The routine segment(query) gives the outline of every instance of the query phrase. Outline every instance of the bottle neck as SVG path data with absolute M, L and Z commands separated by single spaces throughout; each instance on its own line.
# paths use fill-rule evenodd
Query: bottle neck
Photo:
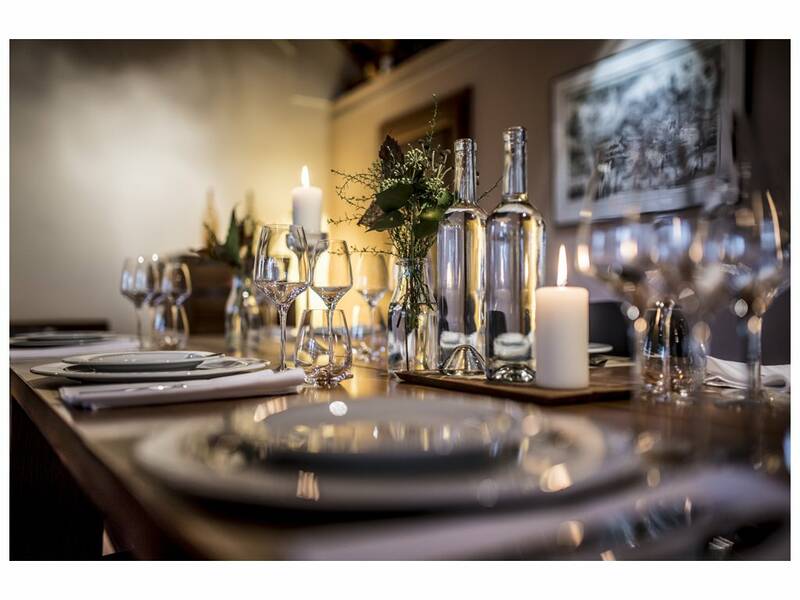
M 520 133 L 521 128 L 513 128 L 504 133 L 504 161 L 502 197 L 504 202 L 527 201 L 527 154 L 526 139 L 523 129 Z
M 476 183 L 476 145 L 471 139 L 462 139 L 456 141 L 455 145 L 454 160 L 454 190 L 455 200 L 457 204 L 471 204 L 473 205 L 477 203 Z

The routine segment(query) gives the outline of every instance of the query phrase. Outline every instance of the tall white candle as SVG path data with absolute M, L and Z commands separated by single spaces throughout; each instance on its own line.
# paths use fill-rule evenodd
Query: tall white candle
M 567 265 L 565 248 L 561 245 L 559 252 L 557 287 L 543 287 L 536 290 L 536 384 L 542 387 L 561 389 L 573 389 L 589 387 L 588 346 L 588 291 L 584 288 L 566 286 L 567 276 Z
M 307 166 L 303 166 L 301 174 L 301 187 L 296 187 L 292 189 L 292 219 L 294 225 L 298 225 L 303 227 L 306 233 L 319 233 L 321 229 L 322 199 L 322 189 L 310 185 L 310 180 Z

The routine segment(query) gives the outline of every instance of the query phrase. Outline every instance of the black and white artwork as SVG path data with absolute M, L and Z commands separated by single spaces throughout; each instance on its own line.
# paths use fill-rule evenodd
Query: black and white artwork
M 741 102 L 741 43 L 711 40 L 699 42 L 681 41 L 661 41 L 642 43 L 557 80 L 553 86 L 554 120 L 553 124 L 555 213 L 557 224 L 576 223 L 585 200 L 587 186 L 598 149 L 607 163 L 592 206 L 593 218 L 614 218 L 622 216 L 634 205 L 637 211 L 648 212 L 679 209 L 702 202 L 714 175 L 724 168 L 730 153 L 727 131 L 729 109 Z

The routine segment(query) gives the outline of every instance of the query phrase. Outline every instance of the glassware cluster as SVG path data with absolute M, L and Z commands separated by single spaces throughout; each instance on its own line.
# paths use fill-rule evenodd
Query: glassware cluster
M 189 268 L 185 263 L 177 260 L 162 260 L 157 254 L 153 254 L 149 259 L 142 255 L 124 259 L 120 282 L 120 293 L 133 303 L 136 316 L 137 335 L 141 349 L 155 348 L 165 350 L 184 349 L 187 343 L 189 334 L 189 327 L 185 304 L 191 294 L 192 289 Z

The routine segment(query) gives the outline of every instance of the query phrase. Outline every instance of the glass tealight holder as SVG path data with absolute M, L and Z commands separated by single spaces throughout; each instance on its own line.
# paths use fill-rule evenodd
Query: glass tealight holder
M 349 377 L 352 364 L 352 346 L 347 322 L 343 310 L 308 309 L 303 311 L 297 333 L 295 349 L 295 366 L 304 369 L 306 383 L 320 387 L 332 387 Z M 333 360 L 331 364 L 329 348 L 333 343 Z
M 149 339 L 148 348 L 162 350 L 181 350 L 186 348 L 189 335 L 189 326 L 187 313 L 184 307 L 164 298 L 162 301 L 151 307 L 151 315 L 152 319 L 148 334 Z

